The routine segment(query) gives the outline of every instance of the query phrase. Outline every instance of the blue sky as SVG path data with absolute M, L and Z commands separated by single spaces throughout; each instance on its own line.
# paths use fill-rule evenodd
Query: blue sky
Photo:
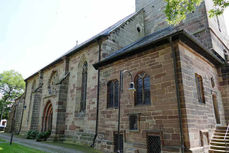
M 76 44 L 76 40 L 80 43 L 91 37 L 131 13 L 135 11 L 135 0 L 81 0 L 83 1 L 75 0 L 0 0 L 0 22 L 1 20 L 0 29 L 0 73 L 5 70 L 13 69 L 22 74 L 24 78 L 25 78 L 36 72 L 43 67 L 62 55 Z M 227 21 L 227 26 L 229 26 L 229 21 Z

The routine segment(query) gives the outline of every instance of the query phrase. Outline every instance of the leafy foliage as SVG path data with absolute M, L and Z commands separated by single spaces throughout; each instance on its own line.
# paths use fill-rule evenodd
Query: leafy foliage
M 36 138 L 39 133 L 37 130 L 29 130 L 27 133 L 27 134 L 26 138 L 29 139 L 36 139 Z
M 51 131 L 47 131 L 45 132 L 41 132 L 37 135 L 36 140 L 37 141 L 46 141 L 51 134 Z
M 8 109 L 6 106 L 12 103 L 15 99 L 19 97 L 23 94 L 25 86 L 25 83 L 23 78 L 22 75 L 17 72 L 13 71 L 15 70 L 11 70 L 9 71 L 5 71 L 2 73 L 0 73 L 0 93 L 2 97 L 0 97 L 0 102 L 1 116 L 1 120 L 2 118 L 3 113 L 7 113 Z
M 169 24 L 178 24 L 183 20 L 185 19 L 187 14 L 192 12 L 195 11 L 196 7 L 200 5 L 203 0 L 165 0 L 167 4 L 166 6 L 165 13 Z M 227 0 L 212 0 L 214 3 L 214 7 L 213 9 L 209 11 L 210 17 L 212 17 L 216 15 L 221 15 L 223 12 L 225 8 L 229 6 L 229 1 Z

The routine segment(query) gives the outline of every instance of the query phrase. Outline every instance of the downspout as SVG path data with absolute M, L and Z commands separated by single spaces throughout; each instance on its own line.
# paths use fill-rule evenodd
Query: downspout
M 177 72 L 178 72 L 177 65 L 177 55 L 174 47 L 173 46 L 172 41 L 172 37 L 169 37 L 169 40 L 172 52 L 172 55 L 174 67 L 174 74 L 175 82 L 176 90 L 176 94 L 178 109 L 179 122 L 180 134 L 180 139 L 181 145 L 180 143 L 181 151 L 183 153 L 184 153 L 184 138 L 183 138 L 184 136 L 182 128 L 183 122 L 182 124 L 182 119 L 181 104 L 180 91 L 179 93 L 180 89 L 179 84 L 179 79 L 178 81 L 179 76 Z
M 95 142 L 98 134 L 98 128 L 99 112 L 99 98 L 100 94 L 99 96 L 100 86 L 100 69 L 98 69 L 98 73 L 97 86 L 97 100 L 96 115 L 96 121 L 95 134 L 93 140 L 93 144 L 92 142 L 91 147 L 94 147 L 95 146 Z M 102 61 L 101 60 L 101 42 L 99 37 L 97 40 L 97 42 L 99 47 L 98 58 L 98 62 Z
M 22 125 L 23 118 L 24 112 L 25 109 L 24 109 L 26 97 L 27 89 L 27 82 L 26 80 L 26 84 L 24 98 L 23 106 L 22 110 L 23 108 L 22 112 L 20 126 L 18 132 L 18 134 L 20 134 Z

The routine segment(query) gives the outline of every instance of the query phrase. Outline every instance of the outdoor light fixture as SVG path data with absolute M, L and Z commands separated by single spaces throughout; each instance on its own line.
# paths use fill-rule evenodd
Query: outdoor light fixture
M 133 86 L 135 86 L 134 82 L 130 82 L 130 84 L 128 90 L 134 92 L 136 91 L 135 87 Z
M 120 146 L 121 146 L 120 143 L 120 106 L 121 98 L 121 94 L 123 91 L 123 77 L 126 72 L 128 73 L 131 78 L 131 82 L 130 82 L 128 90 L 133 92 L 133 94 L 136 90 L 134 86 L 133 78 L 131 72 L 127 70 L 124 70 L 120 71 L 120 80 L 119 91 L 119 95 L 118 110 L 118 151 L 116 152 L 121 153 Z

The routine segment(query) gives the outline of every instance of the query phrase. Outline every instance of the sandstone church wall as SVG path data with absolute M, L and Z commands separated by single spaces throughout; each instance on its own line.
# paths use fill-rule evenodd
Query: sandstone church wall
M 130 93 L 127 88 L 129 87 L 130 78 L 127 73 L 124 77 L 123 93 L 121 95 L 121 131 L 124 136 L 124 152 L 133 151 L 132 149 L 137 149 L 141 153 L 147 153 L 147 135 L 159 135 L 161 139 L 163 153 L 179 152 L 180 139 L 178 114 L 175 84 L 174 77 L 174 73 L 172 55 L 171 49 L 169 45 L 165 45 L 153 48 L 146 51 L 108 65 L 101 68 L 101 77 L 100 104 L 99 111 L 100 109 L 99 120 L 99 133 L 97 141 L 97 147 L 105 152 L 114 152 L 114 133 L 117 132 L 118 118 L 118 109 L 112 108 L 107 108 L 107 85 L 108 81 L 116 79 L 120 82 L 119 77 L 120 70 L 128 70 L 132 73 L 134 77 L 140 72 L 144 72 L 150 76 L 150 91 L 151 105 L 135 105 L 135 100 L 132 92 Z M 129 114 L 139 114 L 139 129 L 135 131 L 131 131 L 129 128 Z
M 66 126 L 65 135 L 67 141 L 80 141 L 84 143 L 90 144 L 91 143 L 95 133 L 96 108 L 97 98 L 97 74 L 98 76 L 97 70 L 95 70 L 92 64 L 98 62 L 98 57 L 99 47 L 97 43 L 94 43 L 89 46 L 83 49 L 79 52 L 73 55 L 69 59 L 69 73 L 70 71 L 69 82 L 68 93 L 66 113 Z M 81 96 L 82 76 L 82 67 L 85 62 L 88 62 L 87 85 L 86 111 L 81 113 L 80 109 Z
M 185 147 L 193 152 L 202 152 L 209 147 L 209 142 L 215 128 L 216 123 L 217 124 L 215 110 L 213 109 L 218 109 L 218 115 L 221 125 L 225 124 L 224 112 L 221 94 L 219 87 L 220 87 L 218 74 L 217 67 L 215 66 L 205 58 L 199 54 L 182 43 L 179 43 L 179 61 L 181 81 L 182 82 L 181 86 L 182 104 L 183 121 L 184 121 L 183 129 L 185 136 Z M 195 74 L 202 76 L 204 97 L 204 101 L 200 102 L 198 99 L 197 86 Z M 214 107 L 214 101 L 212 100 L 216 100 L 215 103 L 217 107 Z M 217 99 L 212 99 L 214 95 Z

